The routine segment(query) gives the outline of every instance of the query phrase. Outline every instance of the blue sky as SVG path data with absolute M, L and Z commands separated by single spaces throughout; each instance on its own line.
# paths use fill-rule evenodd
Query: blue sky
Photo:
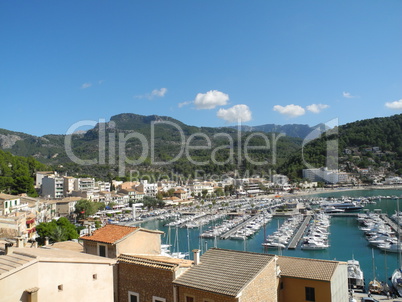
M 234 125 L 239 120 L 248 125 L 277 124 L 305 124 L 314 125 L 336 119 L 342 124 L 368 118 L 402 113 L 402 0 L 338 0 L 334 1 L 286 0 L 242 1 L 234 0 L 104 1 L 100 0 L 72 1 L 0 1 L 0 33 L 1 41 L 0 74 L 1 128 L 38 135 L 65 133 L 70 126 L 82 120 L 110 119 L 113 115 L 127 112 L 145 115 L 153 114 L 170 116 L 190 125 L 203 126 L 219 126 Z

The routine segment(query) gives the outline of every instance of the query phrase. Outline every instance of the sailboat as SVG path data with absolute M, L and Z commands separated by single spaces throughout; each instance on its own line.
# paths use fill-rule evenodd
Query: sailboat
M 395 270 L 392 275 L 391 280 L 392 284 L 394 288 L 398 293 L 399 296 L 402 296 L 402 280 L 401 261 L 401 251 L 399 250 L 398 258 L 398 262 L 399 268 L 395 269 Z M 400 234 L 399 230 L 400 226 L 399 216 L 400 218 L 399 207 L 399 199 L 397 199 L 397 218 L 398 216 L 397 224 L 397 228 L 398 228 L 397 232 L 398 240 L 398 244 L 400 241 Z
M 373 280 L 369 282 L 368 289 L 369 293 L 380 294 L 383 292 L 384 288 L 381 282 L 376 279 L 375 271 L 374 252 L 372 248 L 372 252 L 373 270 Z

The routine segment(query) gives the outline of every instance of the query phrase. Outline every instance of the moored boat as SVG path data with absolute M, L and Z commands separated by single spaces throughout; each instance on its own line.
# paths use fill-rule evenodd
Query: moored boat
M 348 260 L 348 283 L 349 289 L 364 289 L 365 285 L 363 271 L 361 270 L 359 261 L 352 259 L 353 260 Z

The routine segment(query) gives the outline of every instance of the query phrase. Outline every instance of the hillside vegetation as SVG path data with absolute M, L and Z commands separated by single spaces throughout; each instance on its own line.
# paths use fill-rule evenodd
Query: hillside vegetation
M 371 173 L 381 172 L 385 174 L 402 174 L 402 115 L 395 115 L 390 117 L 368 119 L 342 125 L 323 134 L 320 138 L 313 141 L 304 146 L 303 150 L 298 151 L 281 165 L 279 171 L 288 175 L 292 178 L 301 178 L 301 173 L 302 169 L 307 167 L 306 163 L 318 168 L 329 165 L 329 168 L 333 168 L 338 164 L 341 169 L 347 172 L 358 173 L 360 169 L 369 169 Z M 337 144 L 337 150 L 338 162 L 332 162 L 333 167 L 331 167 L 331 156 L 327 155 L 328 146 Z

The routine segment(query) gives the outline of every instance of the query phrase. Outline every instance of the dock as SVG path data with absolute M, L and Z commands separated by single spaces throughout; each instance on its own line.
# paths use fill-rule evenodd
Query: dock
M 288 246 L 288 249 L 295 249 L 305 231 L 312 217 L 311 215 L 307 215 L 296 233 L 290 242 Z
M 380 214 L 381 219 L 385 221 L 393 230 L 399 237 L 400 239 L 401 233 L 399 227 L 398 229 L 398 224 L 391 220 L 387 214 Z
M 222 234 L 219 238 L 222 239 L 226 239 L 230 237 L 231 235 L 244 226 L 250 222 L 256 219 L 258 217 L 254 216 L 251 216 L 251 217 L 244 221 L 228 231 Z

